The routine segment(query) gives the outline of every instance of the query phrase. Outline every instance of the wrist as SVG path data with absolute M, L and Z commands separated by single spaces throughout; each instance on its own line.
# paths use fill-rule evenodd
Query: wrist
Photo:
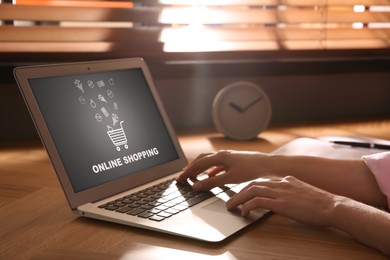
M 324 220 L 325 226 L 336 228 L 340 228 L 344 224 L 341 222 L 345 221 L 346 217 L 348 218 L 346 213 L 346 209 L 349 207 L 350 199 L 342 196 L 336 195 L 332 195 L 332 197 L 331 202 L 329 206 L 329 210 L 326 212 Z
M 269 173 L 273 175 L 277 175 L 284 176 L 289 175 L 285 173 L 290 167 L 288 166 L 292 165 L 288 162 L 289 158 L 289 156 L 269 154 L 261 164 L 261 168 L 265 170 L 264 171 L 265 173 Z

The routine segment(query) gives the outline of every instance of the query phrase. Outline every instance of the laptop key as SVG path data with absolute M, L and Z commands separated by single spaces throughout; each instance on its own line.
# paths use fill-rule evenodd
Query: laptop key
M 142 197 L 135 195 L 128 198 L 129 199 L 135 201 L 141 200 L 142 198 Z
M 181 211 L 188 209 L 188 206 L 185 202 L 177 205 L 176 205 L 173 207 L 172 208 L 176 210 Z
M 162 211 L 168 208 L 168 207 L 161 205 L 160 205 L 156 207 L 155 208 Z
M 134 203 L 134 201 L 129 199 L 126 199 L 121 202 L 123 203 L 130 204 Z
M 120 202 L 116 202 L 118 203 L 113 204 L 113 206 L 120 207 L 125 207 L 127 204 Z
M 193 206 L 205 200 L 214 196 L 214 194 L 210 192 L 211 193 L 206 192 L 204 193 L 202 193 L 197 196 L 190 199 L 186 201 L 189 207 Z
M 139 214 L 136 216 L 143 218 L 149 218 L 154 215 L 153 213 L 149 212 L 143 212 Z
M 179 213 L 180 211 L 181 210 L 177 210 L 173 208 L 167 208 L 169 209 L 165 210 L 165 212 L 173 215 Z
M 121 208 L 115 211 L 121 213 L 125 213 L 129 211 L 134 210 L 134 208 L 128 207 L 125 207 Z
M 157 208 L 153 208 L 147 211 L 154 214 L 160 213 L 162 210 L 156 209 Z
M 113 211 L 118 209 L 120 207 L 112 206 L 114 205 L 109 205 L 104 208 L 104 209 Z
M 156 215 L 162 217 L 167 218 L 172 216 L 172 214 L 171 213 L 164 211 L 161 212 Z
M 127 214 L 135 216 L 147 210 L 145 209 L 139 208 L 135 208 L 137 209 L 133 209 L 132 211 L 125 213 Z
M 142 205 L 140 208 L 144 209 L 149 210 L 155 207 L 151 205 Z
M 155 221 L 161 221 L 165 219 L 166 218 L 161 216 L 155 215 L 152 216 L 148 219 Z

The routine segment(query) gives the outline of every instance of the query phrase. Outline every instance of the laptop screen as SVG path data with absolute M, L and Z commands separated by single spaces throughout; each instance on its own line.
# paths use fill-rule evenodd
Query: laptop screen
M 178 155 L 170 137 L 144 75 L 140 68 L 51 77 L 35 78 L 28 80 L 36 100 L 50 133 L 75 193 L 80 192 L 117 179 L 178 159 Z

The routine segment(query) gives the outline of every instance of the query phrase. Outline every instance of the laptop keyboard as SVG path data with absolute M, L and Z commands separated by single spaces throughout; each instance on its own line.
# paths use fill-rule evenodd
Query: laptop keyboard
M 194 191 L 189 183 L 177 183 L 175 179 L 172 179 L 153 186 L 109 202 L 97 207 L 108 210 L 140 217 L 156 221 L 161 221 L 189 208 L 205 200 L 214 196 L 214 193 L 208 191 L 202 192 Z

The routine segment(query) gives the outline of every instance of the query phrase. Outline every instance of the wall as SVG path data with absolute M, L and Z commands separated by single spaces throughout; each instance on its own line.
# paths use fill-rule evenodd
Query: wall
M 157 82 L 159 91 L 173 124 L 179 128 L 213 127 L 211 112 L 213 99 L 219 90 L 228 84 L 237 81 L 246 80 L 257 84 L 263 88 L 270 98 L 273 109 L 272 124 L 301 123 L 334 120 L 349 120 L 357 118 L 384 117 L 390 117 L 390 74 L 385 72 L 371 72 L 369 73 L 356 73 L 325 75 L 302 75 L 270 76 L 235 78 L 184 80 L 161 80 Z
M 230 67 L 216 66 L 191 66 L 191 72 L 174 77 L 163 73 L 152 66 L 151 69 L 156 81 L 156 86 L 169 116 L 176 129 L 201 128 L 212 128 L 211 107 L 214 96 L 224 86 L 235 81 L 246 80 L 257 84 L 263 88 L 270 97 L 273 108 L 272 124 L 302 123 L 335 120 L 353 120 L 359 118 L 371 118 L 390 117 L 390 61 L 385 61 L 321 64 L 312 63 L 282 64 L 273 64 L 267 63 L 251 66 L 241 71 L 228 71 Z M 1 118 L 0 139 L 31 138 L 37 137 L 34 126 L 18 89 L 14 82 L 11 67 L 0 67 L 1 76 L 0 85 L 0 114 Z

